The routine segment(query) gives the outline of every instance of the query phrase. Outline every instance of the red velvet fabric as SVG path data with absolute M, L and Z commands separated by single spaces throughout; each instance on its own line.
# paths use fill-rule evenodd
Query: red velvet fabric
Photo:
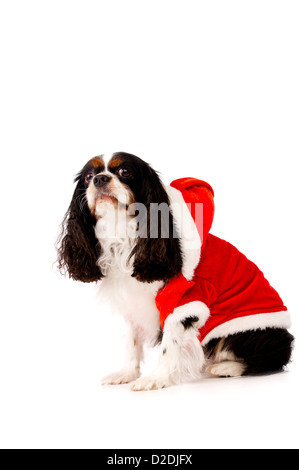
M 277 292 L 271 286 L 257 266 L 249 260 L 231 244 L 210 234 L 206 238 L 206 243 L 201 255 L 201 260 L 195 271 L 192 281 L 187 281 L 181 273 L 173 279 L 157 294 L 156 303 L 160 312 L 160 320 L 162 328 L 168 315 L 172 313 L 174 308 L 195 301 L 200 301 L 206 304 L 210 310 L 210 316 L 203 327 L 199 331 L 201 341 L 216 327 L 232 319 L 242 317 L 246 320 L 247 315 L 256 315 L 256 327 L 260 326 L 257 314 L 263 313 L 278 312 L 287 310 Z
M 214 192 L 211 186 L 204 181 L 190 177 L 178 179 L 173 181 L 170 185 L 180 191 L 189 210 L 193 218 L 197 223 L 197 227 L 203 246 L 207 236 L 211 227 L 214 215 Z M 203 204 L 203 211 L 202 220 L 198 220 L 195 216 L 196 210 L 196 203 L 200 203 Z
M 187 291 L 191 291 L 191 288 L 195 285 L 195 281 L 188 281 L 181 272 L 180 274 L 171 279 L 158 293 L 156 297 L 156 304 L 158 309 L 160 313 L 160 321 L 162 329 L 164 328 L 164 322 L 168 315 L 172 313 L 174 309 L 182 302 L 182 299 Z

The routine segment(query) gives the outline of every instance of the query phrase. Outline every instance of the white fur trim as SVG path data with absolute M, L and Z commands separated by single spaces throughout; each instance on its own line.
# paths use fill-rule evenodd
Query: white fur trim
M 201 240 L 195 223 L 186 204 L 180 191 L 170 186 L 165 186 L 165 189 L 168 195 L 170 203 L 170 207 L 172 212 L 177 230 L 179 235 L 181 246 L 183 261 L 182 273 L 187 280 L 191 280 L 193 277 L 195 269 L 200 261 L 201 247 Z
M 288 311 L 282 311 L 280 312 L 261 313 L 259 314 L 249 315 L 245 317 L 241 317 L 230 320 L 216 327 L 209 333 L 207 335 L 202 342 L 202 346 L 203 345 L 207 344 L 211 339 L 223 337 L 240 332 L 251 330 L 264 329 L 268 327 L 277 328 L 285 328 L 287 329 L 291 327 L 291 323 L 290 316 Z
M 165 324 L 172 324 L 170 323 L 181 321 L 188 317 L 193 316 L 198 316 L 199 319 L 195 326 L 200 329 L 205 323 L 210 315 L 210 311 L 206 304 L 200 301 L 194 301 L 178 307 L 174 309 L 173 313 L 168 316 L 165 321 Z

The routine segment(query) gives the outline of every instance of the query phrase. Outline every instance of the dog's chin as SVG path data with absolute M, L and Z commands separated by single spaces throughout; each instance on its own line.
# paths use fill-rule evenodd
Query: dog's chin
M 102 193 L 104 194 L 99 194 L 95 199 L 95 206 L 97 206 L 99 204 L 106 203 L 110 203 L 116 206 L 120 203 L 116 196 L 113 195 L 108 193 Z
M 115 210 L 127 210 L 132 203 L 133 203 L 135 199 L 133 193 L 129 188 L 125 188 L 119 184 L 120 188 L 113 188 L 108 187 L 102 188 L 96 188 L 92 185 L 88 188 L 87 193 L 87 200 L 88 206 L 92 215 L 96 218 L 101 217 L 105 208 L 108 210 L 114 209 Z
M 104 192 L 96 195 L 93 202 L 92 207 L 89 208 L 93 214 L 96 218 L 103 216 L 103 211 L 112 209 L 117 211 L 118 210 L 128 210 L 128 201 L 123 197 L 117 197 L 114 193 Z

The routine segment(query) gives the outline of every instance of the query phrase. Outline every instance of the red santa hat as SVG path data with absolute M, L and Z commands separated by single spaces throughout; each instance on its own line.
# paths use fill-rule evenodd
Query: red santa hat
M 199 263 L 201 251 L 212 224 L 214 213 L 214 192 L 211 186 L 204 181 L 190 177 L 174 180 L 166 189 L 169 197 L 171 209 L 173 214 L 177 230 L 180 238 L 182 255 L 183 259 L 182 274 L 187 280 L 192 280 L 195 269 Z
M 156 298 L 156 304 L 160 312 L 160 321 L 163 329 L 166 317 L 173 311 L 187 290 L 191 288 L 194 284 L 192 280 L 195 270 L 199 263 L 201 252 L 212 224 L 214 215 L 214 192 L 211 186 L 204 181 L 190 177 L 174 180 L 166 190 L 168 194 L 173 215 L 180 238 L 183 261 L 182 272 L 167 282 L 165 287 L 160 290 Z
M 175 179 L 170 185 L 172 187 L 180 191 L 187 206 L 196 225 L 197 230 L 201 238 L 202 246 L 204 245 L 207 235 L 212 225 L 214 214 L 214 192 L 212 187 L 204 181 L 191 177 Z

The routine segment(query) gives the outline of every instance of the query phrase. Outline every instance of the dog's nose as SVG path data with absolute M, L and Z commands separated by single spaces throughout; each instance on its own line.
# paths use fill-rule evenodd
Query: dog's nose
M 107 184 L 111 179 L 111 177 L 109 175 L 101 174 L 94 177 L 93 182 L 96 187 L 101 187 Z

